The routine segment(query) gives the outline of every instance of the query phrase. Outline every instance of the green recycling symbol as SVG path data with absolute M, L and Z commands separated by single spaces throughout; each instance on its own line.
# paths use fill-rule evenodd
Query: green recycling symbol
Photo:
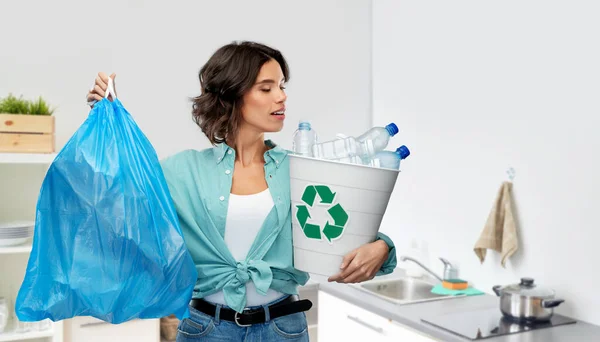
M 333 204 L 336 193 L 332 192 L 328 186 L 322 185 L 307 185 L 302 196 L 303 204 L 296 205 L 297 209 L 296 218 L 306 237 L 313 239 L 322 239 L 322 234 L 331 244 L 332 240 L 340 238 L 343 232 L 349 216 L 339 203 Z M 327 211 L 333 222 L 327 221 L 322 230 L 320 225 L 308 223 L 308 219 L 311 218 L 309 207 L 312 208 L 316 201 L 317 195 L 320 197 L 320 204 L 325 205 L 330 205 Z

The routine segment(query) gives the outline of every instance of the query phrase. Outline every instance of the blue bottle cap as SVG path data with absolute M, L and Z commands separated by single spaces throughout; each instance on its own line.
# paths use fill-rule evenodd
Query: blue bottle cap
M 301 130 L 311 130 L 311 125 L 309 121 L 301 120 L 299 123 L 298 128 Z
M 407 158 L 410 154 L 410 150 L 404 145 L 403 145 L 398 148 L 397 147 L 396 153 L 398 153 L 401 159 L 403 159 Z
M 396 135 L 399 131 L 399 130 L 395 123 L 391 123 L 386 126 L 385 127 L 389 134 L 392 136 Z

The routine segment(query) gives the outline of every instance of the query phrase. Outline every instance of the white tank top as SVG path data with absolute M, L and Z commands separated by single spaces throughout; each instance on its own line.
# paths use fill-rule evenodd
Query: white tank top
M 227 246 L 236 261 L 244 261 L 264 221 L 272 209 L 274 205 L 269 189 L 268 188 L 260 193 L 249 195 L 240 195 L 230 194 L 229 200 L 224 239 Z M 251 278 L 246 284 L 246 295 L 247 301 L 246 306 L 258 306 L 271 302 L 286 295 L 270 288 L 264 296 L 258 293 Z M 217 304 L 227 305 L 224 299 L 224 294 L 222 290 L 204 297 L 205 300 Z

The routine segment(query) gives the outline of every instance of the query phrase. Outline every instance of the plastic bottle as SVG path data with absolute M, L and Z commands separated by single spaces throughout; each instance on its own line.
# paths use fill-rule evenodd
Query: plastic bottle
M 347 137 L 316 144 L 313 147 L 313 156 L 317 158 L 326 159 L 339 159 L 356 156 L 364 160 L 370 160 L 377 152 L 382 151 L 386 148 L 389 142 L 390 138 L 398 133 L 398 128 L 393 122 L 384 127 L 374 127 L 358 137 Z
M 317 137 L 316 133 L 312 128 L 310 122 L 305 120 L 300 120 L 298 128 L 293 135 L 292 149 L 294 153 L 300 155 L 305 156 L 312 157 L 313 146 L 317 143 Z
M 378 160 L 380 167 L 394 169 L 399 170 L 401 160 L 406 158 L 410 155 L 410 151 L 404 144 L 396 149 L 396 151 L 381 151 L 376 154 L 373 158 L 373 160 Z
M 334 160 L 335 161 L 341 162 L 344 163 L 349 163 L 354 164 L 365 165 L 361 159 L 357 156 L 353 156 L 351 157 L 347 157 Z
M 344 163 L 348 163 L 362 165 L 369 165 L 369 163 L 367 163 L 357 155 L 353 155 L 353 156 L 344 157 L 339 159 L 328 159 L 330 160 Z M 347 138 L 349 137 L 343 134 L 339 133 L 336 136 L 337 140 L 342 139 L 342 140 Z

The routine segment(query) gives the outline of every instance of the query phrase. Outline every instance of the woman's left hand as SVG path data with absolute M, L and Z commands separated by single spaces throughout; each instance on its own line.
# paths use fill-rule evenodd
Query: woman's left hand
M 329 277 L 328 282 L 350 283 L 356 283 L 373 279 L 383 264 L 388 259 L 389 248 L 384 240 L 377 240 L 377 241 L 364 245 L 352 251 L 344 257 L 339 273 L 333 276 Z

